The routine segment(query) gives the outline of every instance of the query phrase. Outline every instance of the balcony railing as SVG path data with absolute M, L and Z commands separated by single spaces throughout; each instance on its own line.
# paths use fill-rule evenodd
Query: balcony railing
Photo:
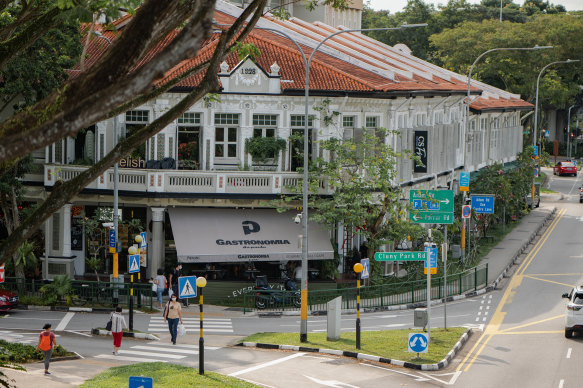
M 118 180 L 118 187 L 120 191 L 180 193 L 214 193 L 237 194 L 291 194 L 289 187 L 301 184 L 302 175 L 294 172 L 243 171 L 160 170 L 131 169 L 119 169 Z M 44 185 L 51 187 L 58 181 L 67 181 L 73 179 L 85 170 L 88 166 L 66 165 L 48 165 L 44 165 Z M 110 169 L 85 187 L 91 189 L 113 190 L 114 182 L 113 169 Z M 330 192 L 326 179 L 322 178 L 319 187 L 319 194 L 329 194 Z

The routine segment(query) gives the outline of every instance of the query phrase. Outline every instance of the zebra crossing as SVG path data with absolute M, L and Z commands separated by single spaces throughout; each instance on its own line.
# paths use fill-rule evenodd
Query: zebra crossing
M 177 362 L 188 357 L 199 354 L 198 346 L 191 344 L 182 344 L 170 345 L 161 344 L 157 341 L 153 342 L 148 342 L 143 345 L 136 345 L 125 349 L 122 341 L 122 349 L 120 349 L 117 356 L 110 354 L 99 354 L 93 357 L 101 359 L 116 360 L 130 362 Z M 205 346 L 204 348 L 205 352 L 219 349 L 219 347 Z
M 203 325 L 204 323 L 203 330 L 207 333 L 234 333 L 231 318 L 204 318 Z M 168 324 L 164 321 L 162 317 L 151 317 L 148 328 L 148 332 L 154 333 L 157 332 L 168 332 Z M 183 317 L 183 323 L 187 333 L 199 332 L 200 325 L 199 318 Z

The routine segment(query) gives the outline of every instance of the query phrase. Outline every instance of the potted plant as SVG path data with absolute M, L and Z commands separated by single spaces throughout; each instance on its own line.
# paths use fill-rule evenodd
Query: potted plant
M 283 139 L 275 137 L 267 137 L 257 136 L 259 137 L 247 138 L 245 144 L 247 153 L 251 155 L 253 161 L 260 164 L 265 163 L 268 159 L 272 159 L 276 162 L 278 160 L 279 152 L 286 148 L 286 141 Z

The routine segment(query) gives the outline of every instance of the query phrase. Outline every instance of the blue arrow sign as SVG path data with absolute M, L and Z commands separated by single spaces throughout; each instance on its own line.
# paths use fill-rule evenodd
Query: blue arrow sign
M 427 353 L 428 349 L 428 339 L 426 333 L 409 333 L 408 346 L 408 351 L 416 353 Z
M 178 297 L 181 298 L 193 298 L 197 296 L 196 276 L 183 276 L 178 278 L 178 292 L 179 290 Z
M 363 258 L 365 259 L 361 259 L 360 263 L 362 264 L 363 268 L 361 275 L 361 279 L 365 279 L 369 278 L 370 274 L 370 262 L 368 258 Z
M 140 271 L 140 255 L 129 255 L 128 258 L 128 272 L 131 273 L 135 273 Z
M 110 229 L 109 232 L 109 247 L 115 248 L 116 246 L 116 233 L 115 229 Z
M 430 247 L 426 247 L 425 250 L 428 260 L 424 260 L 424 268 L 427 268 L 427 263 L 429 260 L 429 268 L 437 268 L 437 248 Z
M 471 206 L 475 213 L 490 214 L 494 214 L 494 205 L 495 199 L 494 195 L 471 195 Z
M 144 377 L 130 376 L 129 379 L 129 388 L 153 388 L 153 378 L 149 377 Z

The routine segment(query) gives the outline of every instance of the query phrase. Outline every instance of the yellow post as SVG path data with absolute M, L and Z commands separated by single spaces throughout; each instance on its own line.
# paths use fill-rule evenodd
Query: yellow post
M 461 250 L 464 251 L 465 251 L 465 225 L 461 230 Z
M 117 246 L 116 249 L 116 253 L 113 254 L 113 278 L 117 279 L 119 276 L 119 261 L 117 250 Z
M 360 263 L 356 263 L 353 268 L 357 275 L 357 308 L 356 331 L 356 349 L 360 349 L 360 293 L 360 286 L 361 274 L 363 270 L 363 265 Z

